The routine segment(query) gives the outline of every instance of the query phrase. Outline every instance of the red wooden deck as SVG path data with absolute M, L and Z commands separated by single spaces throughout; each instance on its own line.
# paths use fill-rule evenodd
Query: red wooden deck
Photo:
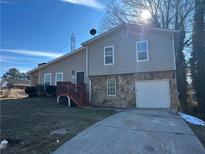
M 86 92 L 86 88 L 81 85 L 72 83 L 69 81 L 64 81 L 62 82 L 57 82 L 57 97 L 63 96 L 67 96 L 68 97 L 74 101 L 78 107 L 82 106 L 89 105 L 89 95 L 87 91 Z

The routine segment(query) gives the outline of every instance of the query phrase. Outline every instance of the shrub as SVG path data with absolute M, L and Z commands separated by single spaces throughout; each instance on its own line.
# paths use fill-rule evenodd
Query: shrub
M 7 87 L 10 89 L 15 87 L 14 86 L 13 83 L 7 83 Z
M 25 90 L 21 89 L 16 89 L 10 88 L 12 89 L 6 89 L 0 90 L 0 98 L 12 98 L 16 99 L 23 98 L 27 97 L 27 93 L 26 95 Z
M 45 90 L 44 85 L 37 85 L 37 92 L 38 96 L 45 96 Z
M 37 87 L 32 86 L 30 87 L 26 87 L 25 91 L 26 95 L 27 93 L 29 97 L 34 97 L 38 96 L 37 89 Z
M 55 98 L 56 94 L 56 86 L 48 85 L 50 86 L 46 86 L 46 93 L 50 96 L 54 96 Z

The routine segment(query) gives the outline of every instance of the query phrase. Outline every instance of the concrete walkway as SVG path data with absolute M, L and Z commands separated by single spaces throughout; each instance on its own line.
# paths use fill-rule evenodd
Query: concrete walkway
M 65 143 L 56 150 L 55 149 L 54 154 L 150 154 L 205 154 L 205 150 L 201 143 L 184 121 L 175 113 L 174 113 L 169 110 L 162 110 L 158 109 L 154 110 L 139 109 L 133 110 L 124 111 L 111 116 L 99 122 L 87 129 L 82 132 Z

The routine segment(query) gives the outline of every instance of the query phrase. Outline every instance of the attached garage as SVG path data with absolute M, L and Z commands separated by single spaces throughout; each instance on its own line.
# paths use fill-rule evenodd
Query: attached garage
M 136 107 L 141 108 L 169 108 L 171 103 L 170 97 L 170 93 L 169 80 L 144 80 L 142 81 L 137 81 L 135 82 L 136 100 Z

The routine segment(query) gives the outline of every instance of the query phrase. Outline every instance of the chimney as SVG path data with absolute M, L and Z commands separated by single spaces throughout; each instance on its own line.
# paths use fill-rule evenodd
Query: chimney
M 47 63 L 39 63 L 38 66 L 39 67 L 46 64 Z
M 73 32 L 71 35 L 71 51 L 75 50 L 75 34 Z

